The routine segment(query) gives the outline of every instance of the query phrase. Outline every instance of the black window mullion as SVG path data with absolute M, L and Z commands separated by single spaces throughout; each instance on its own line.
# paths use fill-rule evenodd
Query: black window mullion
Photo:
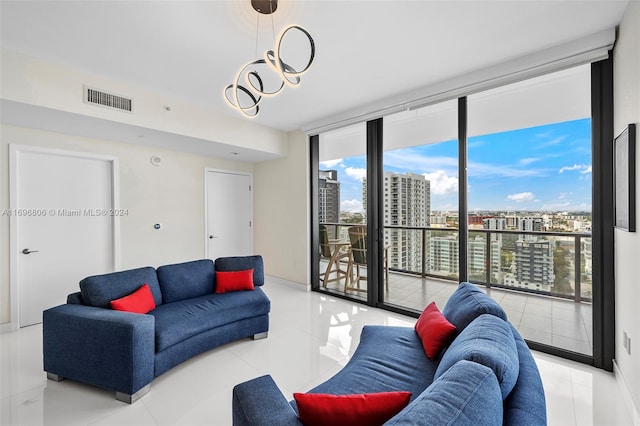
M 381 181 L 382 177 L 383 145 L 383 118 L 367 121 L 367 212 L 367 271 L 367 305 L 375 306 L 382 301 L 383 292 L 379 291 L 382 271 L 382 265 L 380 244 L 383 240 L 383 198 Z
M 458 216 L 459 242 L 459 282 L 468 281 L 468 220 L 467 191 L 468 187 L 467 174 L 467 97 L 462 97 L 458 99 L 458 158 L 459 162 L 458 169 L 458 180 L 459 202 Z
M 311 268 L 311 277 L 310 281 L 312 290 L 319 290 L 319 285 L 320 268 L 319 264 L 320 260 L 319 246 L 320 248 L 319 231 L 319 182 L 318 178 L 319 174 L 319 135 L 313 135 L 309 137 L 310 151 L 310 188 L 311 236 L 310 240 Z
M 613 360 L 615 356 L 615 316 L 614 237 L 613 146 L 613 59 L 609 58 L 592 64 L 591 93 L 592 119 L 592 154 L 593 184 L 592 234 L 593 266 L 592 285 L 593 299 L 593 361 L 595 366 L 613 372 Z

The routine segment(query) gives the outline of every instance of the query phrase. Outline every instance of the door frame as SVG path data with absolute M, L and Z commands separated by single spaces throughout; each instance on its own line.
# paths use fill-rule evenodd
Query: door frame
M 251 227 L 252 229 L 250 243 L 250 250 L 253 254 L 254 246 L 254 235 L 253 230 L 255 229 L 253 189 L 254 188 L 253 177 L 253 172 L 246 172 L 214 168 L 205 168 L 203 177 L 204 179 L 204 231 L 203 239 L 205 258 L 210 258 L 209 253 L 208 235 L 210 235 L 208 221 L 209 214 L 208 203 L 209 186 L 207 177 L 209 172 L 240 175 L 249 177 L 251 190 L 250 203 L 250 209 Z
M 18 190 L 20 183 L 18 179 L 18 153 L 36 153 L 54 156 L 63 156 L 81 159 L 89 159 L 105 161 L 109 164 L 112 178 L 111 184 L 112 190 L 110 195 L 114 210 L 120 208 L 119 167 L 119 157 L 83 152 L 46 148 L 35 146 L 16 144 L 9 144 L 10 155 L 9 160 L 9 205 L 11 210 L 15 210 L 18 206 Z M 9 237 L 10 243 L 9 255 L 10 261 L 10 307 L 11 311 L 9 327 L 12 332 L 20 328 L 20 296 L 18 262 L 19 250 L 19 244 L 18 240 L 19 228 L 17 217 L 13 215 L 9 217 L 10 231 Z M 121 266 L 120 235 L 120 216 L 112 215 L 112 254 L 114 270 L 119 270 Z

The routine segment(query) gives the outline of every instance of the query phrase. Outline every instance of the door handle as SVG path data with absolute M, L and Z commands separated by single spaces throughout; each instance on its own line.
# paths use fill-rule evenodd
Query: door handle
M 39 252 L 39 250 L 30 250 L 27 248 L 26 248 L 22 250 L 22 253 L 26 255 L 27 255 L 34 252 Z
M 219 236 L 209 235 L 209 239 L 220 238 Z

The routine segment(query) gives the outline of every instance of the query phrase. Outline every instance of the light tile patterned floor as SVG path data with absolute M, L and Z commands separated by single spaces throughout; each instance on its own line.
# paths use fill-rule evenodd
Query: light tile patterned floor
M 207 352 L 189 360 L 152 381 L 150 392 L 132 406 L 116 401 L 112 392 L 65 380 L 59 383 L 48 381 L 42 369 L 42 327 L 37 325 L 0 335 L 0 426 L 56 424 L 67 425 L 202 425 L 231 426 L 231 398 L 233 385 L 264 374 L 271 374 L 287 398 L 292 398 L 292 392 L 305 391 L 329 378 L 343 367 L 356 349 L 363 324 L 413 326 L 415 319 L 318 293 L 305 291 L 298 285 L 286 285 L 272 282 L 268 277 L 264 289 L 272 301 L 269 337 L 258 341 L 244 339 Z M 534 356 L 542 377 L 547 403 L 548 424 L 552 426 L 587 425 L 632 425 L 630 410 L 624 404 L 622 395 L 614 374 L 534 351 Z
M 592 305 L 588 303 L 577 303 L 573 301 L 508 290 L 480 287 L 503 307 L 509 319 L 526 339 L 545 344 L 588 355 L 592 355 L 593 342 L 592 325 Z M 455 282 L 430 278 L 425 279 L 413 275 L 389 272 L 389 292 L 385 294 L 385 302 L 420 312 L 433 300 L 442 309 L 457 286 Z M 344 294 L 343 287 L 336 282 L 328 286 L 329 290 Z M 348 295 L 362 299 L 367 298 L 364 294 L 348 291 Z

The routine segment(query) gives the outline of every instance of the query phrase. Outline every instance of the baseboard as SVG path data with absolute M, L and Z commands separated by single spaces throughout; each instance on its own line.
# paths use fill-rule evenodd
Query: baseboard
M 626 382 L 615 360 L 613 362 L 614 367 L 614 371 L 615 377 L 621 391 L 622 396 L 627 407 L 629 413 L 631 414 L 633 425 L 640 425 L 640 411 L 635 404 Z
M 311 289 L 310 284 L 305 284 L 291 281 L 269 275 L 265 275 L 265 281 L 282 285 L 299 290 L 310 291 Z

